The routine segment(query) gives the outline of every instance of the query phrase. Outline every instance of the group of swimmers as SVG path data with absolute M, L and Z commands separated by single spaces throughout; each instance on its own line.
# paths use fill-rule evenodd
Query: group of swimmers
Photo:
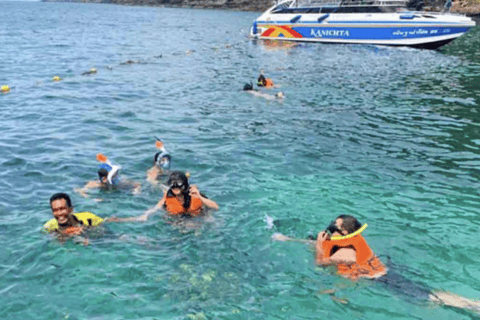
M 361 224 L 355 217 L 347 215 L 340 215 L 323 230 L 319 232 L 316 239 L 295 239 L 276 233 L 271 238 L 276 241 L 298 241 L 310 244 L 315 248 L 315 260 L 318 265 L 325 266 L 334 266 L 337 274 L 352 281 L 356 281 L 362 278 L 371 279 L 385 284 L 389 288 L 400 294 L 453 307 L 480 312 L 480 301 L 475 301 L 450 293 L 442 291 L 433 291 L 424 285 L 412 282 L 391 270 L 375 255 L 362 234 L 368 224 Z M 54 217 L 43 226 L 45 231 L 55 233 L 64 238 L 84 236 L 86 230 L 107 222 L 124 222 L 145 221 L 153 214 L 162 208 L 169 216 L 186 218 L 203 216 L 210 210 L 218 210 L 218 204 L 201 193 L 197 186 L 189 184 L 188 174 L 180 171 L 170 171 L 172 158 L 165 148 L 162 141 L 157 138 L 156 146 L 159 151 L 154 155 L 154 166 L 147 171 L 147 179 L 153 186 L 160 186 L 164 193 L 159 202 L 139 216 L 124 218 L 111 217 L 105 219 L 88 212 L 74 213 L 70 197 L 65 193 L 56 193 L 50 199 L 50 206 Z M 99 181 L 90 181 L 81 189 L 74 190 L 81 195 L 85 197 L 88 190 L 94 188 L 106 189 L 131 187 L 135 192 L 140 192 L 140 183 L 120 179 L 119 174 L 121 167 L 113 164 L 104 156 L 100 154 L 96 157 L 101 163 L 98 172 Z M 88 238 L 83 237 L 83 244 L 88 245 Z M 334 294 L 334 290 L 329 290 L 329 294 Z
M 119 218 L 114 217 L 104 219 L 89 212 L 74 213 L 70 197 L 65 193 L 54 194 L 50 199 L 50 205 L 54 217 L 43 226 L 45 231 L 58 234 L 61 238 L 84 235 L 88 228 L 97 226 L 105 222 L 146 221 L 150 215 L 161 209 L 165 210 L 168 215 L 182 217 L 194 217 L 204 215 L 209 210 L 219 210 L 216 202 L 209 199 L 199 191 L 198 186 L 189 184 L 188 174 L 180 171 L 170 171 L 171 157 L 164 147 L 161 140 L 157 139 L 156 146 L 159 150 L 154 157 L 154 166 L 147 171 L 147 179 L 153 186 L 160 186 L 164 193 L 158 204 L 137 217 Z M 98 172 L 98 181 L 89 181 L 83 188 L 73 190 L 84 197 L 88 197 L 87 192 L 92 189 L 108 190 L 113 189 L 131 189 L 135 195 L 140 193 L 140 182 L 123 179 L 119 176 L 121 167 L 113 164 L 104 155 L 99 154 L 96 159 L 101 162 Z M 89 240 L 85 238 L 85 244 Z
M 284 96 L 283 92 L 280 91 L 273 95 L 267 93 L 257 89 L 254 89 L 254 86 L 252 82 L 248 83 L 246 83 L 243 88 L 243 91 L 247 92 L 253 95 L 258 97 L 262 97 L 268 100 L 274 100 L 276 99 L 283 100 L 285 96 Z M 279 87 L 277 86 L 276 86 L 271 78 L 267 78 L 262 74 L 261 73 L 257 80 L 257 86 L 261 88 L 267 89 L 271 89 Z

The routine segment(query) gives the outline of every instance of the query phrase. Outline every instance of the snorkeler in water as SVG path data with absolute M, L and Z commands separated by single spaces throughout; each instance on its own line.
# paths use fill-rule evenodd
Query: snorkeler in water
M 283 93 L 283 92 L 280 91 L 273 95 L 256 90 L 253 88 L 253 84 L 251 82 L 244 85 L 243 91 L 247 92 L 257 97 L 261 97 L 266 99 L 269 100 L 278 100 L 282 101 L 285 97 Z
M 155 154 L 153 163 L 153 167 L 147 171 L 147 181 L 151 183 L 153 186 L 164 185 L 158 180 L 164 180 L 165 184 L 170 172 L 171 160 L 171 156 L 165 148 L 163 142 L 159 138 L 155 138 L 157 139 L 156 143 L 156 147 L 159 151 Z M 165 187 L 166 189 L 169 187 Z
M 55 193 L 50 199 L 50 205 L 54 218 L 49 221 L 44 225 L 43 230 L 49 233 L 56 233 L 62 241 L 70 237 L 82 236 L 81 240 L 83 241 L 84 245 L 88 245 L 88 239 L 85 234 L 85 229 L 96 227 L 103 223 L 105 220 L 89 212 L 73 213 L 73 208 L 71 200 L 67 193 Z
M 316 264 L 323 266 L 334 266 L 339 275 L 352 281 L 355 281 L 361 278 L 368 278 L 385 284 L 388 289 L 407 297 L 435 302 L 443 305 L 480 312 L 480 301 L 471 300 L 454 294 L 442 291 L 432 290 L 426 286 L 406 279 L 400 275 L 387 269 L 387 268 L 373 252 L 361 234 L 367 227 L 367 224 L 362 225 L 355 217 L 347 215 L 340 215 L 323 231 L 319 232 L 316 240 L 293 239 L 277 233 L 272 236 L 272 240 L 283 241 L 298 241 L 308 243 L 315 246 L 316 256 Z
M 131 190 L 135 194 L 139 194 L 141 190 L 141 186 L 139 182 L 122 179 L 118 176 L 121 169 L 121 167 L 117 165 L 113 165 L 103 154 L 97 154 L 97 160 L 101 163 L 98 172 L 99 180 L 89 181 L 83 188 L 79 189 L 74 189 L 78 194 L 88 199 L 87 191 L 93 189 L 98 189 L 107 190 L 118 189 Z
M 264 88 L 269 89 L 276 87 L 271 78 L 267 78 L 262 74 L 261 73 L 257 80 L 257 85 Z
M 156 206 L 144 212 L 141 216 L 126 218 L 113 218 L 113 221 L 121 222 L 132 221 L 147 221 L 150 215 L 163 208 L 169 216 L 178 217 L 194 217 L 202 215 L 208 211 L 206 210 L 218 210 L 219 208 L 218 204 L 214 201 L 209 199 L 199 191 L 196 185 L 190 185 L 186 174 L 180 171 L 175 171 L 170 174 L 168 182 L 169 189 L 168 190 L 157 204 Z
M 141 61 L 137 60 L 127 60 L 127 61 L 120 63 L 120 65 L 133 64 L 138 64 L 142 63 Z
M 97 69 L 93 68 L 89 69 L 91 70 L 82 73 L 81 75 L 88 75 L 95 74 L 97 73 Z

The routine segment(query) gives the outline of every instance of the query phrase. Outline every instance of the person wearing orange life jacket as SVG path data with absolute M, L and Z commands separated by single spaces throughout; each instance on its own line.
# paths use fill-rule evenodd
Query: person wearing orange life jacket
M 368 278 L 378 278 L 387 274 L 387 269 L 379 259 L 373 252 L 363 237 L 360 233 L 365 229 L 367 225 L 362 226 L 354 216 L 342 215 L 338 217 L 328 226 L 326 230 L 319 233 L 315 244 L 316 250 L 316 263 L 322 265 L 335 265 L 338 274 L 351 280 L 356 280 L 363 277 Z
M 257 81 L 257 85 L 260 87 L 263 87 L 267 89 L 273 88 L 275 86 L 272 79 L 270 78 L 264 78 L 266 77 L 262 74 L 261 73 Z
M 113 221 L 121 222 L 134 221 L 146 221 L 150 215 L 163 208 L 170 216 L 198 216 L 205 212 L 206 209 L 218 210 L 218 204 L 211 200 L 201 193 L 195 185 L 189 185 L 187 177 L 185 173 L 178 171 L 174 171 L 170 174 L 168 182 L 169 189 L 155 207 L 148 209 L 145 213 L 138 217 L 122 218 L 113 218 Z
M 335 266 L 339 275 L 354 281 L 363 278 L 368 278 L 385 285 L 387 289 L 405 298 L 417 300 L 424 300 L 460 309 L 472 311 L 480 314 L 480 301 L 463 297 L 456 294 L 440 290 L 433 290 L 424 284 L 411 281 L 395 271 L 388 270 L 373 252 L 361 234 L 367 228 L 366 223 L 362 226 L 354 216 L 340 215 L 323 231 L 319 232 L 317 239 L 300 239 L 290 238 L 282 234 L 277 233 L 272 236 L 272 240 L 301 242 L 314 245 L 316 249 L 316 263 L 325 266 L 331 265 Z M 327 290 L 332 294 L 336 290 Z

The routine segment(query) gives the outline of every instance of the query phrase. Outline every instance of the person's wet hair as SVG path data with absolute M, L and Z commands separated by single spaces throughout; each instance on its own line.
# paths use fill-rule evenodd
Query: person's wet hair
M 243 89 L 244 91 L 248 91 L 253 90 L 253 85 L 252 83 L 248 83 L 244 85 Z
M 355 217 L 348 215 L 339 215 L 335 220 L 339 219 L 339 218 L 343 220 L 342 227 L 342 228 L 346 230 L 349 234 L 354 232 L 358 230 L 362 227 L 362 225 Z
M 264 74 L 260 74 L 260 75 L 257 81 L 257 85 L 260 86 L 265 86 L 266 84 L 266 78 L 262 75 Z
M 104 177 L 108 177 L 108 172 L 109 174 L 108 170 L 104 169 L 106 168 L 102 168 L 98 170 L 98 175 L 101 182 Z
M 52 195 L 50 199 L 50 204 L 51 206 L 53 202 L 57 200 L 64 199 L 65 199 L 66 203 L 69 208 L 72 208 L 72 205 L 70 197 L 65 193 L 57 193 L 53 195 Z

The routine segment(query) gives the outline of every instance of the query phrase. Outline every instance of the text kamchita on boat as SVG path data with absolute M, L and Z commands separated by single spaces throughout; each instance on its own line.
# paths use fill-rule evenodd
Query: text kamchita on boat
M 463 15 L 446 12 L 424 12 L 418 5 L 414 11 L 409 9 L 407 1 L 401 0 L 287 0 L 277 4 L 262 14 L 254 23 L 250 32 L 252 37 L 260 39 L 269 39 L 337 43 L 353 43 L 383 45 L 408 46 L 423 48 L 437 48 L 464 34 L 471 28 L 475 26 L 475 22 L 470 18 Z

